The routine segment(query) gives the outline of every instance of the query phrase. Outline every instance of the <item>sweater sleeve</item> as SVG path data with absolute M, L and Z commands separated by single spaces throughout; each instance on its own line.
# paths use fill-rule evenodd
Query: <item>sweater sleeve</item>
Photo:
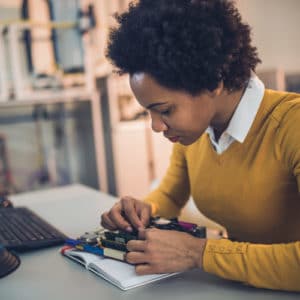
M 205 249 L 203 259 L 203 269 L 207 272 L 217 275 L 224 278 L 236 281 L 240 281 L 256 287 L 290 291 L 300 291 L 300 242 L 284 244 L 272 244 L 268 245 L 237 242 L 233 242 L 225 239 L 219 240 L 208 240 Z
M 179 144 L 174 144 L 173 150 L 170 161 L 170 164 L 166 173 L 166 174 L 157 189 L 148 194 L 144 200 L 146 202 L 152 204 L 152 211 L 153 215 L 157 215 L 168 218 L 174 217 L 178 216 L 182 207 L 184 206 L 188 199 L 190 194 L 190 190 L 189 181 L 185 156 L 185 147 Z

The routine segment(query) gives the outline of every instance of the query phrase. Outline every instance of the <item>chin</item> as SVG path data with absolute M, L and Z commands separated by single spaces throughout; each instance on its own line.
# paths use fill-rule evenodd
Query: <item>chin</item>
M 186 146 L 188 146 L 194 143 L 194 139 L 193 141 L 185 139 L 181 139 L 183 140 L 179 140 L 178 142 L 183 145 Z
M 187 146 L 191 145 L 196 142 L 199 138 L 199 137 L 194 138 L 196 137 L 192 138 L 183 138 L 178 141 L 179 143 L 185 146 Z

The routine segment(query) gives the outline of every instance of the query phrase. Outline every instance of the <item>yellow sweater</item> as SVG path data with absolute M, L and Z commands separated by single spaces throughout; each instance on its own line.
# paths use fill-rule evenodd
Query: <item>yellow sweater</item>
M 188 147 L 175 143 L 169 168 L 159 187 L 147 196 L 145 201 L 156 207 L 156 214 L 167 217 L 177 216 L 191 194 L 200 212 L 223 226 L 228 230 L 229 239 L 208 240 L 204 252 L 203 267 L 206 271 L 231 280 L 241 281 L 257 287 L 285 290 L 300 291 L 300 131 L 300 95 L 266 90 L 258 112 L 244 143 L 233 142 L 227 150 L 220 155 L 215 152 L 207 134 L 203 134 L 196 142 Z

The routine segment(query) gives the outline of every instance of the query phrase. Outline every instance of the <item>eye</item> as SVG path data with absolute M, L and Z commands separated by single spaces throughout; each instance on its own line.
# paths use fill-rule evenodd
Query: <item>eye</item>
M 169 109 L 167 109 L 162 111 L 161 110 L 160 114 L 166 116 L 170 115 L 171 110 Z

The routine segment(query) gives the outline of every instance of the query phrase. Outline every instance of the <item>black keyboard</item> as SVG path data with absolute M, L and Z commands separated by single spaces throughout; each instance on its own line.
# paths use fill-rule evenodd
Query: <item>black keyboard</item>
M 23 251 L 47 247 L 63 244 L 67 236 L 66 236 L 29 209 L 24 207 L 15 207 L 11 208 L 0 208 L 0 244 L 1 244 L 8 249 L 12 249 L 18 251 Z

